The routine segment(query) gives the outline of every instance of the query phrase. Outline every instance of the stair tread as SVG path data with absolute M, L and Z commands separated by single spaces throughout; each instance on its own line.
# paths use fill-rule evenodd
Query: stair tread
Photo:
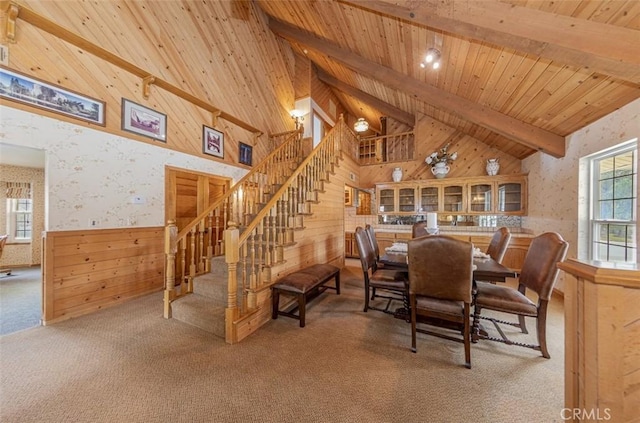
M 175 319 L 199 328 L 220 337 L 225 338 L 225 307 L 219 304 L 216 300 L 196 294 L 191 294 L 180 298 L 172 302 L 172 317 Z

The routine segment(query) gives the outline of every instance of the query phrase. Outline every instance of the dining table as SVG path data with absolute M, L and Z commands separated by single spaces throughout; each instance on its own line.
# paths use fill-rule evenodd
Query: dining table
M 474 256 L 473 261 L 473 281 L 498 282 L 506 282 L 507 278 L 513 278 L 518 276 L 517 272 L 510 269 L 488 256 Z M 408 270 L 408 254 L 405 252 L 386 252 L 378 261 L 383 264 L 391 266 L 398 269 L 404 268 Z M 404 320 L 409 321 L 409 310 L 405 307 L 400 307 L 393 313 L 395 317 Z M 486 331 L 480 324 L 479 333 L 486 335 Z
M 514 271 L 499 263 L 490 257 L 473 257 L 473 263 L 474 267 L 473 274 L 473 279 L 477 281 L 500 282 L 505 282 L 507 278 L 512 278 L 517 276 L 517 272 Z M 379 262 L 383 264 L 398 268 L 405 267 L 408 269 L 407 253 L 397 252 L 388 252 L 381 256 Z

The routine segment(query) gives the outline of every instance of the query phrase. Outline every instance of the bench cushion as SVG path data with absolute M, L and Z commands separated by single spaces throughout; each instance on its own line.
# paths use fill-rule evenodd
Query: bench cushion
M 299 272 L 295 272 L 281 278 L 273 287 L 286 292 L 297 293 L 304 293 L 316 286 L 320 279 L 316 275 Z
M 316 264 L 300 270 L 299 273 L 311 274 L 317 276 L 318 280 L 323 281 L 328 279 L 338 273 L 340 269 L 338 267 L 328 264 Z

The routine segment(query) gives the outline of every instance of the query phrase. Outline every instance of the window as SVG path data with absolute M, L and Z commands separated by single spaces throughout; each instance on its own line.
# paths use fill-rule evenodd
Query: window
M 591 228 L 591 258 L 595 260 L 621 262 L 635 262 L 637 247 L 636 234 L 637 208 L 637 142 L 633 141 L 592 157 L 591 162 L 591 210 L 590 214 Z
M 7 220 L 7 232 L 9 235 L 8 242 L 30 242 L 32 237 L 32 199 L 7 199 L 7 209 L 8 213 Z

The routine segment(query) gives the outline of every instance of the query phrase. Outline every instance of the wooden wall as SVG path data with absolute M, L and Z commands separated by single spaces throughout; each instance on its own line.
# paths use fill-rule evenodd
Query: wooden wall
M 136 228 L 128 227 L 124 229 L 115 229 L 80 231 L 57 231 L 45 232 L 43 239 L 43 247 L 45 251 L 45 259 L 43 263 L 43 323 L 47 324 L 90 313 L 106 307 L 112 306 L 133 298 L 164 289 L 164 228 L 160 227 Z
M 458 158 L 451 166 L 451 170 L 447 177 L 469 177 L 486 175 L 486 160 L 490 158 L 498 158 L 501 166 L 498 174 L 516 174 L 521 173 L 521 161 L 505 153 L 499 151 L 469 136 L 461 134 L 460 132 L 429 117 L 422 114 L 418 116 L 414 132 L 415 153 L 414 160 L 409 161 L 363 166 L 360 171 L 362 188 L 373 188 L 376 182 L 388 182 L 392 180 L 391 175 L 393 168 L 400 166 L 403 170 L 403 180 L 419 180 L 434 179 L 429 166 L 424 162 L 425 158 L 433 152 L 450 142 L 449 153 L 458 152 Z
M 293 123 L 288 112 L 294 101 L 293 86 L 294 56 L 287 43 L 274 36 L 268 28 L 265 14 L 253 2 L 164 2 L 160 4 L 152 0 L 83 2 L 79 1 L 61 2 L 22 0 L 17 3 L 44 17 L 53 34 L 44 31 L 21 19 L 25 14 L 17 14 L 15 44 L 3 39 L 3 43 L 9 47 L 9 68 L 106 102 L 106 126 L 98 129 L 139 141 L 209 159 L 238 165 L 238 141 L 254 145 L 254 163 L 267 154 L 267 134 L 293 130 Z M 260 130 L 265 134 L 255 141 L 252 134 L 226 119 L 218 119 L 216 124 L 213 114 L 155 85 L 151 85 L 149 98 L 144 98 L 141 78 L 75 46 L 60 40 L 60 31 L 56 25 L 119 58 Z M 167 115 L 167 144 L 121 130 L 121 98 L 126 98 Z M 225 133 L 224 160 L 202 154 L 202 125 L 212 126 Z M 38 111 L 45 115 L 79 124 L 84 122 L 45 111 Z M 8 101 L 11 106 L 33 111 L 31 107 Z

